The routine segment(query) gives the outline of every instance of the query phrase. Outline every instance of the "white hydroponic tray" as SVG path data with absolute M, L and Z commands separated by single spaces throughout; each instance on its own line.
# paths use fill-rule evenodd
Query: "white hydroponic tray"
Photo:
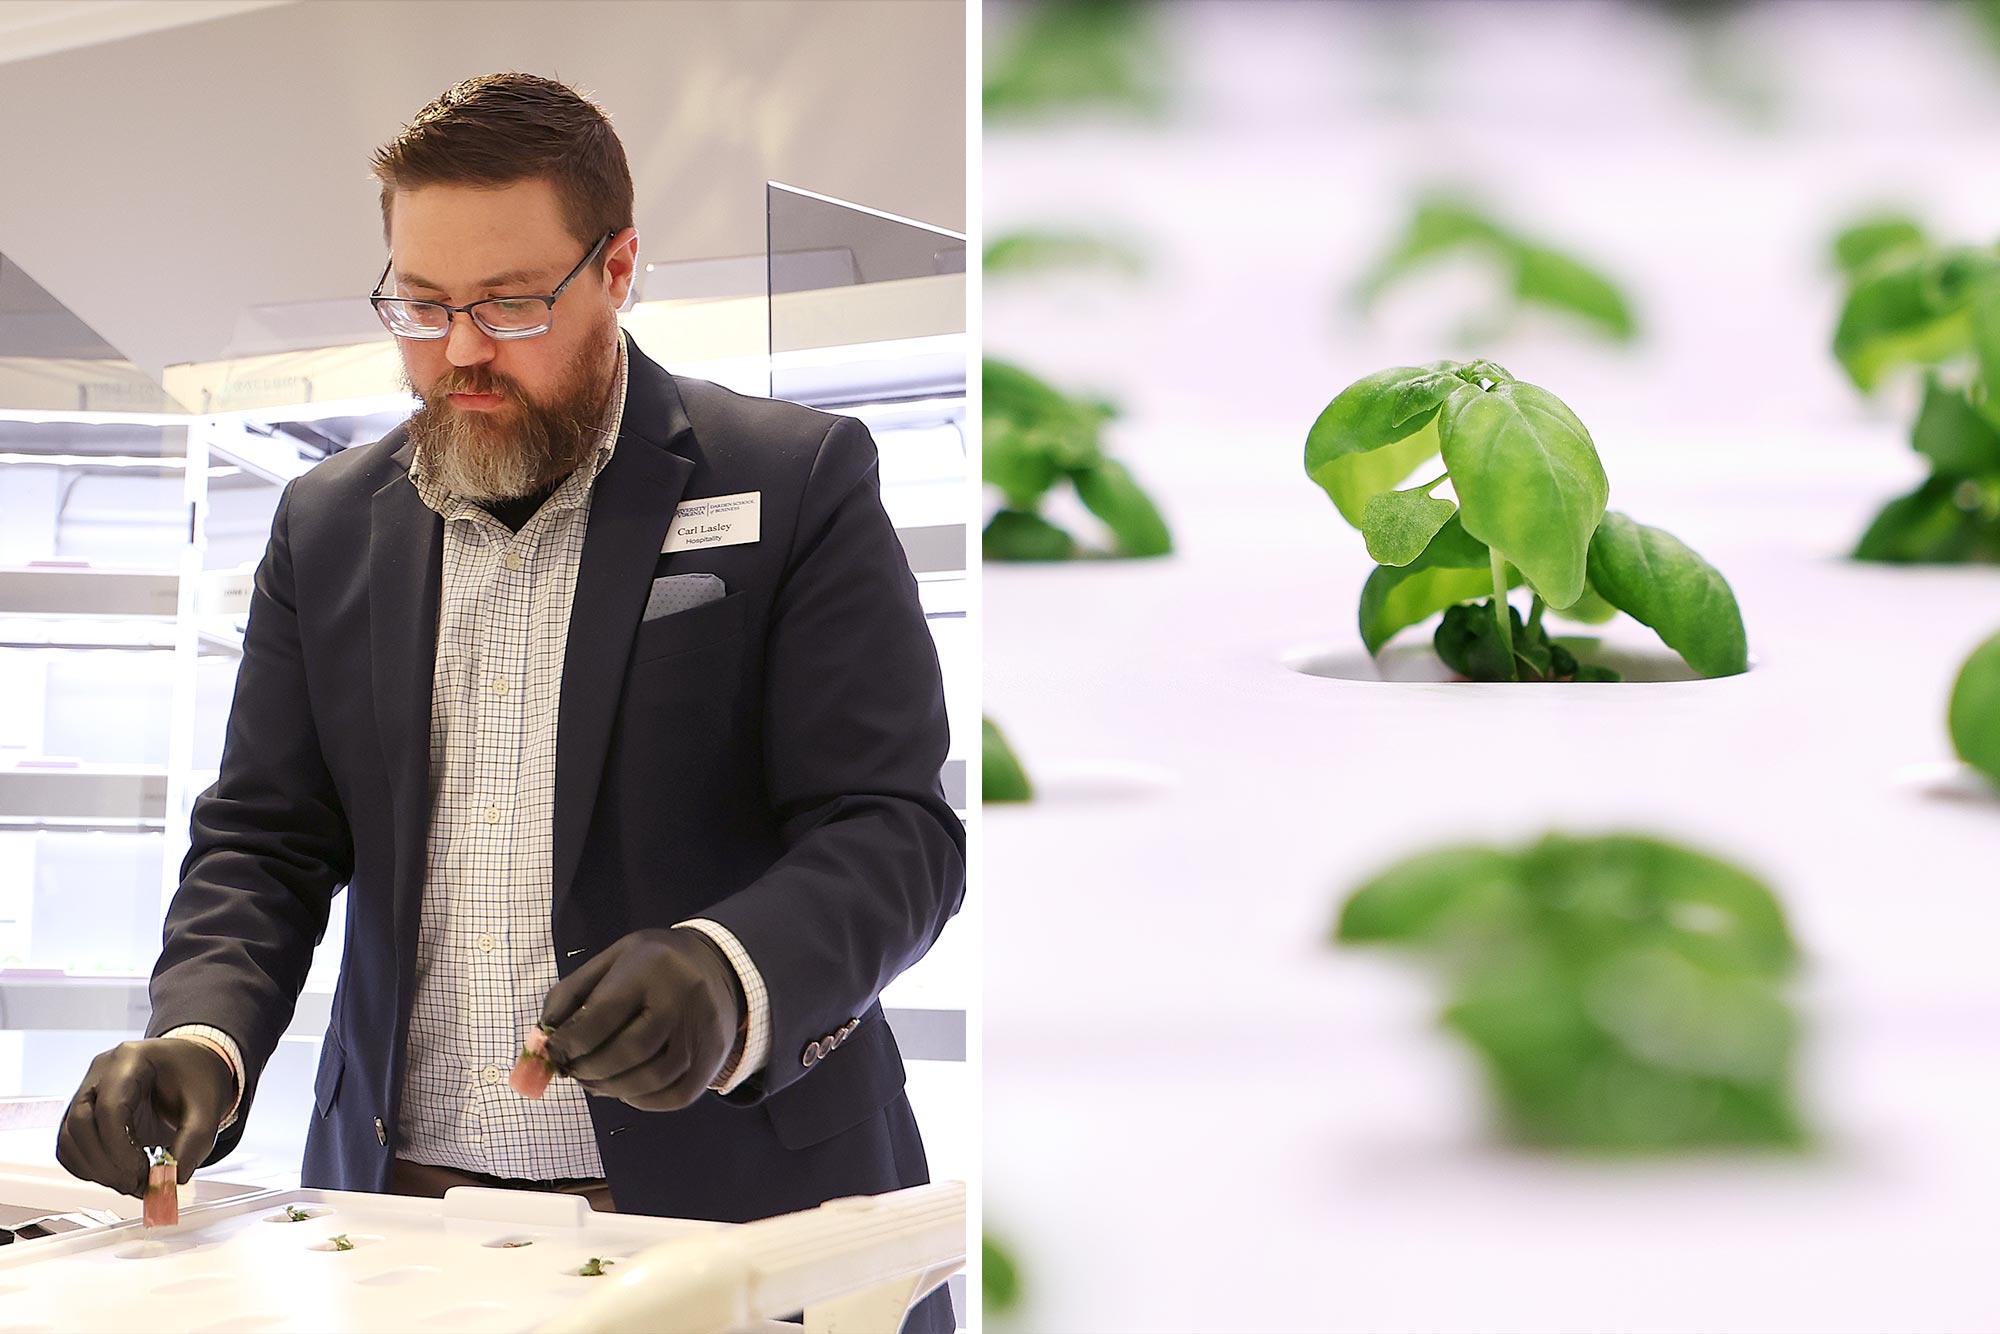
M 727 1228 L 717 1223 L 594 1212 L 580 1196 L 464 1188 L 440 1199 L 301 1189 L 268 1192 L 186 1209 L 176 1227 L 146 1230 L 137 1221 L 0 1248 L 0 1329 L 9 1333 L 153 1330 L 219 1334 L 229 1331 L 509 1331 L 534 1329 L 616 1280 L 616 1264 L 600 1278 L 575 1273 L 590 1258 L 626 1260 L 657 1243 Z M 305 1222 L 283 1222 L 287 1204 L 313 1215 Z M 345 1233 L 355 1249 L 336 1251 L 329 1238 Z

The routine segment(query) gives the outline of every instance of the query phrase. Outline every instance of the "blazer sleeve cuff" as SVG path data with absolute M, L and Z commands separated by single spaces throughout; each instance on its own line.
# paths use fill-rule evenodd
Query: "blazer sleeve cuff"
M 746 1000 L 747 1030 L 737 1058 L 720 1072 L 710 1088 L 721 1095 L 731 1093 L 764 1068 L 770 1047 L 771 1025 L 769 998 L 762 976 L 746 949 L 728 928 L 712 920 L 697 918 L 675 924 L 677 929 L 696 930 L 717 945 L 735 970 Z

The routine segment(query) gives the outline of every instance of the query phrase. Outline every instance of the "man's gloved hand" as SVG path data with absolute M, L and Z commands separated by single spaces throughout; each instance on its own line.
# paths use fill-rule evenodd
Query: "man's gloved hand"
M 71 1174 L 135 1197 L 145 1196 L 149 1171 L 143 1148 L 158 1146 L 170 1147 L 178 1163 L 177 1182 L 186 1184 L 214 1147 L 218 1130 L 236 1095 L 235 1078 L 227 1062 L 208 1046 L 175 1037 L 126 1042 L 94 1058 L 60 1127 L 56 1159 Z
M 549 991 L 540 1022 L 550 1029 L 546 1053 L 556 1068 L 594 1094 L 616 1098 L 644 1111 L 674 1111 L 693 1103 L 713 1081 L 735 1048 L 745 1005 L 735 971 L 717 946 L 699 930 L 667 928 L 638 930 L 623 937 Z

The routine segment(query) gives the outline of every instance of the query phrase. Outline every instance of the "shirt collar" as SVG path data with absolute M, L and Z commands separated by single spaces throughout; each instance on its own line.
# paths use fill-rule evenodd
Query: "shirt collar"
M 618 351 L 613 389 L 600 430 L 601 442 L 583 464 L 561 482 L 542 508 L 546 509 L 573 509 L 585 503 L 597 478 L 612 457 L 621 427 L 627 392 L 629 363 L 626 341 L 621 330 L 617 340 Z M 452 494 L 423 470 L 422 451 L 414 451 L 408 474 L 425 505 L 447 519 L 485 516 L 487 512 L 477 503 Z

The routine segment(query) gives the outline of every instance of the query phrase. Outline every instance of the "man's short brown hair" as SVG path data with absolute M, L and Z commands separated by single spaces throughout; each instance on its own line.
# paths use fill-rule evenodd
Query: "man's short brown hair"
M 386 243 L 395 192 L 439 184 L 499 187 L 534 178 L 548 179 L 555 191 L 568 229 L 580 244 L 591 245 L 608 233 L 633 225 L 634 191 L 625 152 L 604 111 L 565 83 L 519 72 L 482 75 L 454 85 L 421 110 L 390 143 L 377 150 L 372 160 L 373 174 L 381 184 L 381 205 Z

